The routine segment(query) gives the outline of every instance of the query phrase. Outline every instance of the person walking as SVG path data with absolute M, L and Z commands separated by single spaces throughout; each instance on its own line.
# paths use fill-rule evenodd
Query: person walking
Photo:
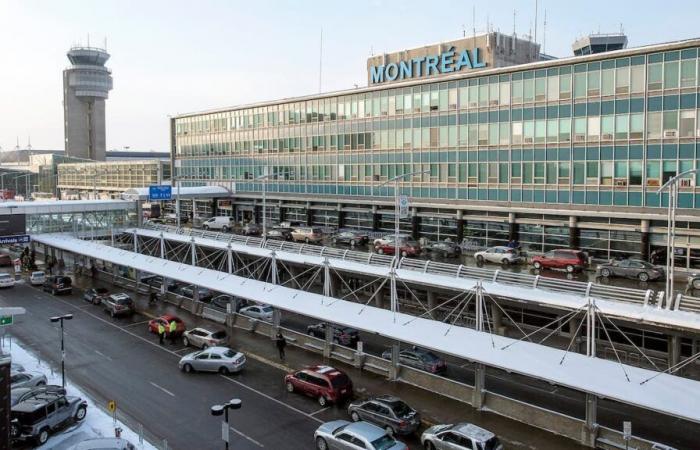
M 159 339 L 159 344 L 162 345 L 164 344 L 165 332 L 165 326 L 161 323 L 159 321 L 158 326 L 158 330 L 157 328 Z
M 177 326 L 177 324 L 175 320 L 174 320 L 170 322 L 169 327 L 169 338 L 171 345 L 175 345 Z
M 284 337 L 281 333 L 282 332 L 278 332 L 275 340 L 277 349 L 278 349 L 280 359 L 285 361 L 285 353 L 286 341 Z

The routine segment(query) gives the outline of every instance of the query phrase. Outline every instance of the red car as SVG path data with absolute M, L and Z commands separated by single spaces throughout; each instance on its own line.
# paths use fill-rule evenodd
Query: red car
M 399 243 L 399 250 L 402 257 L 413 256 L 418 256 L 421 252 L 421 248 L 417 241 L 413 240 L 401 240 Z M 380 254 L 394 255 L 395 251 L 395 245 L 393 241 L 388 242 L 375 244 L 375 251 Z
M 341 403 L 343 400 L 352 398 L 353 392 L 353 388 L 351 380 L 345 373 L 330 366 L 313 366 L 285 375 L 285 384 L 288 392 L 299 392 L 317 399 L 320 406 L 325 407 L 329 402 L 336 403 Z
M 583 270 L 586 265 L 586 259 L 585 255 L 582 251 L 570 249 L 559 249 L 548 252 L 543 255 L 533 256 L 531 262 L 534 268 L 538 270 L 545 268 L 552 269 L 564 269 L 570 273 Z
M 154 319 L 153 319 L 148 322 L 148 331 L 151 333 L 158 334 L 158 325 L 161 324 L 165 327 L 167 334 L 169 331 L 169 325 L 173 320 L 176 322 L 177 326 L 175 334 L 179 336 L 183 334 L 186 328 L 184 322 L 179 318 L 172 315 L 166 314 Z

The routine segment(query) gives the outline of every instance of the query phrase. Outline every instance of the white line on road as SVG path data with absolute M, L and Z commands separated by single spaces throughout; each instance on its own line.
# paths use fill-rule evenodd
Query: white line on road
M 175 397 L 175 394 L 174 394 L 168 390 L 157 384 L 149 381 L 150 384 L 160 390 L 169 395 L 173 397 Z
M 142 321 L 125 325 L 122 327 L 125 328 L 133 326 L 140 325 L 150 322 L 150 319 L 149 319 Z
M 264 449 L 264 445 L 252 438 L 241 432 L 233 427 L 230 427 L 231 430 L 254 444 Z
M 110 356 L 106 355 L 99 351 L 95 349 L 93 349 L 95 353 L 111 361 L 113 359 Z
M 316 415 L 317 414 L 321 413 L 329 409 L 330 409 L 330 407 L 326 407 L 309 414 L 312 416 Z

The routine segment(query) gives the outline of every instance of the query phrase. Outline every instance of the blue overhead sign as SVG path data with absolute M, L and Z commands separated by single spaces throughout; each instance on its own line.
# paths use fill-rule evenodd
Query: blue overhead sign
M 395 63 L 391 63 L 384 65 L 370 67 L 370 83 L 375 84 L 390 81 L 409 79 L 419 77 L 458 72 L 465 69 L 476 69 L 486 67 L 486 63 L 480 58 L 481 52 L 479 48 L 467 49 L 456 52 L 454 47 L 450 47 L 447 51 L 440 54 L 413 58 L 409 60 L 402 60 Z
M 29 243 L 30 241 L 30 236 L 28 235 L 15 235 L 11 236 L 0 236 L 0 244 L 20 244 Z
M 149 187 L 149 200 L 153 201 L 154 200 L 172 200 L 172 186 L 168 185 L 153 185 Z

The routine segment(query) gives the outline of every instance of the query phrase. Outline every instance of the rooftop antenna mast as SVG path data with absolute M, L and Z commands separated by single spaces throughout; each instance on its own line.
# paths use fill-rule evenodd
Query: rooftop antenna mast
M 321 26 L 320 35 L 320 44 L 319 65 L 319 85 L 318 90 L 320 94 L 322 90 L 322 66 L 323 44 L 323 29 Z
M 476 7 L 477 6 L 473 5 L 473 45 L 475 45 L 476 41 L 475 42 L 476 34 Z
M 534 26 L 534 41 L 536 44 L 537 40 L 537 36 L 538 20 L 538 0 L 535 0 L 535 7 Z
M 513 13 L 513 37 L 517 36 L 516 35 L 516 16 L 517 12 L 514 8 Z
M 545 8 L 544 13 L 543 32 L 543 40 L 542 53 L 546 55 L 546 40 L 547 20 L 547 11 Z

